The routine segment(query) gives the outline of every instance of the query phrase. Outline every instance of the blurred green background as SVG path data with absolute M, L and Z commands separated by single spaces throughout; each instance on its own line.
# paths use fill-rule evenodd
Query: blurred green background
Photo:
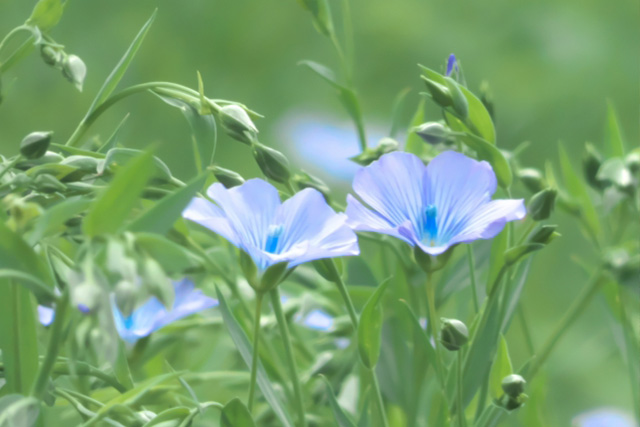
M 420 85 L 417 62 L 439 70 L 452 51 L 462 60 L 469 87 L 476 92 L 482 79 L 490 82 L 497 108 L 498 145 L 510 149 L 525 141 L 532 142 L 522 158 L 526 166 L 542 167 L 548 158 L 557 165 L 557 143 L 562 140 L 578 166 L 585 140 L 601 148 L 607 98 L 616 105 L 629 147 L 639 145 L 640 6 L 637 0 L 601 1 L 590 0 L 478 1 L 355 0 L 351 4 L 355 33 L 355 81 L 369 127 L 387 130 L 393 98 L 406 86 L 414 89 L 410 102 L 416 104 Z M 159 15 L 121 85 L 157 80 L 174 81 L 196 88 L 196 69 L 203 74 L 207 96 L 241 101 L 267 117 L 257 122 L 263 141 L 296 157 L 296 146 L 306 142 L 292 139 L 283 123 L 299 114 L 340 124 L 347 121 L 331 88 L 296 63 L 308 58 L 338 69 L 335 53 L 327 41 L 314 30 L 310 18 L 295 1 L 197 0 L 179 1 L 70 1 L 62 21 L 51 36 L 85 61 L 89 72 L 81 94 L 35 54 L 2 77 L 4 101 L 0 108 L 0 153 L 14 155 L 23 136 L 34 130 L 54 130 L 57 142 L 65 142 L 87 109 L 92 98 L 137 31 L 157 6 Z M 603 406 L 631 409 L 628 379 L 604 300 L 597 299 L 563 340 L 548 364 L 547 420 L 553 425 L 568 425 L 577 413 Z M 542 343 L 588 277 L 572 259 L 575 255 L 594 260 L 574 222 L 559 212 L 555 215 L 563 237 L 537 258 L 523 300 L 538 346 Z M 121 135 L 128 146 L 145 146 L 153 142 L 160 143 L 159 154 L 181 178 L 193 174 L 188 126 L 179 113 L 150 96 L 139 95 L 117 105 L 101 118 L 94 130 L 106 137 L 127 112 L 132 114 Z M 247 148 L 220 135 L 217 162 L 249 176 L 259 174 Z M 34 2 L 21 0 L 0 0 L 0 37 L 27 19 Z M 524 362 L 525 353 L 519 327 L 512 327 L 509 338 L 515 366 Z M 354 135 L 344 142 L 356 146 Z

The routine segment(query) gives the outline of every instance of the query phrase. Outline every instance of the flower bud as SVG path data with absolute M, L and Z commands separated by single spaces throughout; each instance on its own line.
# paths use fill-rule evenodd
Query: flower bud
M 11 181 L 11 185 L 15 188 L 22 188 L 26 187 L 31 184 L 32 180 L 32 178 L 24 173 L 20 172 L 15 175 Z
M 290 177 L 289 163 L 286 157 L 281 152 L 261 144 L 255 142 L 253 149 L 253 154 L 256 161 L 261 170 L 266 177 L 280 183 L 286 183 Z
M 527 243 L 534 243 L 549 244 L 552 240 L 561 235 L 555 231 L 557 229 L 557 225 L 539 225 L 536 229 L 531 232 L 527 238 Z
M 459 117 L 463 119 L 467 118 L 469 109 L 468 102 L 466 98 L 462 92 L 459 86 L 452 78 L 448 77 L 444 77 L 451 94 L 452 102 L 453 103 L 452 107 Z
M 380 140 L 378 144 L 375 148 L 367 148 L 361 153 L 349 159 L 360 165 L 366 166 L 373 162 L 377 160 L 383 155 L 393 151 L 396 151 L 398 147 L 398 142 L 391 138 L 385 137 Z
M 44 193 L 50 193 L 61 192 L 66 190 L 66 185 L 62 183 L 54 176 L 46 173 L 42 173 L 37 176 L 33 181 L 33 185 L 37 191 Z
M 453 105 L 453 101 L 450 89 L 446 86 L 445 86 L 423 76 L 427 89 L 433 100 L 443 108 Z
M 531 168 L 525 168 L 518 171 L 518 177 L 528 190 L 532 192 L 532 193 L 536 193 L 543 190 L 547 185 L 546 181 L 539 170 Z
M 62 67 L 62 72 L 64 77 L 76 86 L 79 91 L 82 91 L 83 85 L 84 80 L 86 76 L 87 70 L 85 63 L 76 55 L 69 55 L 63 60 Z
M 230 104 L 221 108 L 218 113 L 221 124 L 226 133 L 233 138 L 245 144 L 251 144 L 255 141 L 258 130 L 244 109 L 234 104 Z
M 117 283 L 115 290 L 115 295 L 116 303 L 118 307 L 124 316 L 124 317 L 128 317 L 133 311 L 135 309 L 137 296 L 137 286 L 133 283 L 127 280 L 122 280 Z
M 633 189 L 633 178 L 630 171 L 626 166 L 624 161 L 620 158 L 612 158 L 605 161 L 598 170 L 597 177 L 598 180 L 606 185 L 614 185 L 622 191 L 628 192 Z
M 426 142 L 433 145 L 446 142 L 449 138 L 450 133 L 447 127 L 442 124 L 438 122 L 427 122 L 415 128 L 416 134 L 422 138 Z
M 23 139 L 20 145 L 20 152 L 22 156 L 28 159 L 36 159 L 45 155 L 50 144 L 53 132 L 32 132 Z
M 61 51 L 49 45 L 42 44 L 40 47 L 40 53 L 43 60 L 47 65 L 54 66 L 60 63 L 62 59 L 62 55 Z
M 597 189 L 603 189 L 602 183 L 598 181 L 597 176 L 598 171 L 601 165 L 603 160 L 600 154 L 592 144 L 587 143 L 585 148 L 587 149 L 583 158 L 583 172 L 588 184 Z
M 212 166 L 211 169 L 216 179 L 226 188 L 230 188 L 241 185 L 245 182 L 244 178 L 241 175 L 234 171 L 216 166 Z
M 505 394 L 510 397 L 516 399 L 521 396 L 524 392 L 524 388 L 526 384 L 525 379 L 521 376 L 516 374 L 512 374 L 504 378 L 501 383 L 501 386 Z
M 42 157 L 35 159 L 29 159 L 18 162 L 15 167 L 22 170 L 27 170 L 35 166 L 44 164 L 48 164 L 59 163 L 64 160 L 64 157 L 58 153 L 47 151 Z
M 72 288 L 72 299 L 75 306 L 77 306 L 80 311 L 86 314 L 91 312 L 99 307 L 103 298 L 102 291 L 99 285 L 92 281 L 86 281 Z
M 627 155 L 625 159 L 625 164 L 628 169 L 632 174 L 637 175 L 640 170 L 640 150 L 636 149 Z
M 441 342 L 445 348 L 451 351 L 457 351 L 468 342 L 469 334 L 467 327 L 464 323 L 456 319 L 447 319 L 443 318 L 442 320 L 441 338 Z
M 307 173 L 303 171 L 293 176 L 292 179 L 298 189 L 301 190 L 307 188 L 312 188 L 320 192 L 328 202 L 330 194 L 330 190 L 326 184 L 322 180 Z
M 489 114 L 495 122 L 495 108 L 493 92 L 490 88 L 489 83 L 485 80 L 483 80 L 480 85 L 479 90 L 480 99 L 489 113 Z
M 557 194 L 557 190 L 552 188 L 547 188 L 533 195 L 530 201 L 528 210 L 533 220 L 538 221 L 544 220 L 548 218 L 553 210 Z

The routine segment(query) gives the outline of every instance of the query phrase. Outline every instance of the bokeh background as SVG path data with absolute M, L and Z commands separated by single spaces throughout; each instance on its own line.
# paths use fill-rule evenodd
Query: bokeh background
M 562 140 L 577 166 L 586 140 L 602 148 L 607 98 L 612 100 L 618 111 L 628 147 L 639 145 L 640 3 L 636 0 L 601 1 L 595 0 L 477 1 L 353 0 L 352 7 L 355 35 L 355 81 L 372 141 L 388 132 L 393 99 L 403 88 L 412 88 L 409 104 L 417 105 L 420 83 L 417 62 L 439 70 L 452 51 L 462 60 L 469 87 L 476 92 L 483 79 L 488 81 L 496 99 L 498 144 L 508 150 L 527 140 L 531 142 L 522 159 L 525 166 L 542 167 L 547 159 L 557 165 L 557 145 Z M 34 130 L 54 130 L 57 142 L 64 142 L 80 120 L 101 84 L 146 19 L 156 7 L 160 11 L 150 33 L 123 81 L 123 85 L 156 80 L 174 81 L 196 88 L 196 69 L 203 74 L 207 96 L 241 101 L 266 116 L 258 122 L 262 141 L 285 151 L 297 166 L 321 175 L 341 192 L 347 192 L 350 170 L 342 171 L 340 160 L 357 151 L 356 138 L 332 89 L 296 62 L 308 58 L 338 69 L 335 51 L 312 27 L 309 15 L 293 0 L 81 1 L 69 1 L 64 18 L 51 35 L 89 66 L 84 92 L 79 94 L 57 71 L 45 65 L 36 53 L 2 78 L 4 102 L 0 107 L 0 153 L 14 155 L 23 136 Z M 620 336 L 616 336 L 604 299 L 598 297 L 560 344 L 547 365 L 546 417 L 553 426 L 570 425 L 573 418 L 586 411 L 607 407 L 629 412 L 631 407 L 628 378 L 618 348 Z M 579 256 L 587 260 L 594 259 L 573 221 L 559 212 L 555 215 L 563 237 L 537 257 L 523 299 L 525 313 L 530 317 L 535 343 L 540 345 L 588 278 L 572 258 Z M 121 135 L 128 146 L 139 147 L 159 142 L 159 153 L 180 178 L 193 175 L 188 126 L 179 113 L 151 96 L 139 95 L 115 106 L 102 118 L 94 129 L 106 137 L 127 113 L 132 113 Z M 259 175 L 247 148 L 220 134 L 216 162 L 249 176 Z M 35 1 L 0 0 L 0 37 L 27 18 Z M 508 339 L 516 367 L 527 357 L 518 327 L 512 327 Z M 427 112 L 438 120 L 435 109 Z

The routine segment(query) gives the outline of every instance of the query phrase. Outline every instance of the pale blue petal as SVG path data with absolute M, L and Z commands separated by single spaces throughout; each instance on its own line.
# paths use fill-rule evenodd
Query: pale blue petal
M 52 308 L 40 305 L 38 305 L 37 308 L 39 321 L 42 325 L 47 326 L 49 326 L 53 321 L 55 317 L 55 310 Z
M 200 290 L 194 289 L 193 283 L 186 278 L 181 281 L 174 283 L 175 291 L 175 298 L 172 310 L 156 321 L 154 325 L 154 330 L 158 330 L 164 326 L 184 317 L 195 313 L 218 305 L 218 300 L 207 296 Z
M 357 231 L 367 231 L 385 234 L 401 239 L 412 245 L 414 240 L 408 239 L 399 232 L 398 228 L 387 219 L 373 210 L 367 208 L 353 196 L 349 194 L 347 197 L 347 203 L 346 214 L 348 218 L 347 223 L 350 227 Z
M 276 216 L 275 223 L 282 226 L 282 234 L 277 243 L 275 251 L 280 261 L 289 261 L 291 267 L 315 259 L 357 255 L 359 252 L 356 235 L 346 224 L 346 216 L 342 214 L 337 214 L 326 202 L 323 196 L 317 190 L 308 188 L 296 194 L 281 205 Z
M 260 252 L 265 248 L 269 227 L 273 222 L 280 203 L 278 192 L 274 186 L 261 179 L 253 179 L 246 181 L 243 185 L 227 189 L 221 184 L 216 183 L 209 187 L 207 194 L 223 211 L 238 239 L 240 248 L 246 251 L 259 265 Z
M 489 163 L 482 161 L 477 161 L 457 152 L 447 151 L 437 156 L 428 164 L 425 182 L 425 208 L 430 205 L 435 206 L 437 211 L 436 219 L 437 229 L 437 236 L 434 246 L 443 245 L 447 243 L 464 228 L 468 220 L 481 206 L 490 201 L 493 194 L 496 190 L 497 183 L 495 175 Z M 423 227 L 421 222 L 418 227 Z
M 240 246 L 240 242 L 237 236 L 226 217 L 223 211 L 213 203 L 205 199 L 196 197 L 190 203 L 183 212 L 182 216 L 187 219 L 195 222 L 207 228 L 220 235 L 236 246 Z
M 393 152 L 383 156 L 372 164 L 358 171 L 353 183 L 353 189 L 363 202 L 375 210 L 395 228 L 409 220 L 413 224 L 421 224 L 425 204 L 424 177 L 426 168 L 420 159 L 413 154 L 400 152 Z
M 450 244 L 469 242 L 478 239 L 491 239 L 501 232 L 507 222 L 522 219 L 526 216 L 526 209 L 523 199 L 506 199 L 502 200 L 495 200 L 485 204 L 475 211 L 466 222 L 464 228 L 456 235 L 452 237 Z

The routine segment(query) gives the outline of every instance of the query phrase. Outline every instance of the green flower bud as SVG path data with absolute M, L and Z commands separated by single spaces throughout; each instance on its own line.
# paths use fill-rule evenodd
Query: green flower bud
M 15 188 L 22 188 L 26 187 L 31 184 L 32 180 L 32 178 L 27 175 L 26 174 L 21 172 L 16 174 L 11 181 L 11 185 Z
M 42 44 L 40 47 L 40 53 L 43 60 L 47 65 L 54 66 L 58 65 L 61 62 L 63 55 L 61 51 L 49 45 Z
M 605 161 L 598 170 L 597 177 L 598 180 L 606 185 L 614 185 L 620 189 L 621 191 L 628 192 L 632 190 L 634 185 L 632 176 L 630 171 L 626 166 L 624 161 L 620 158 L 612 158 Z
M 47 151 L 44 155 L 39 158 L 35 159 L 30 159 L 18 162 L 16 165 L 16 169 L 26 170 L 39 165 L 46 164 L 50 164 L 59 163 L 64 160 L 64 157 L 58 153 Z
M 584 175 L 589 185 L 590 185 L 594 188 L 599 189 L 603 188 L 602 184 L 597 178 L 597 174 L 603 160 L 600 154 L 592 144 L 587 143 L 585 148 L 587 149 L 583 158 L 583 169 Z
M 121 311 L 124 316 L 127 317 L 132 313 L 135 308 L 136 304 L 138 287 L 133 283 L 127 280 L 122 280 L 117 283 L 115 289 L 115 293 L 116 303 L 118 307 Z
M 548 218 L 553 210 L 557 194 L 557 190 L 552 188 L 547 188 L 535 194 L 531 199 L 529 203 L 528 211 L 534 221 L 539 221 L 544 220 Z
M 457 351 L 468 342 L 469 334 L 467 327 L 464 323 L 456 319 L 447 319 L 443 318 L 442 320 L 441 338 L 441 342 L 445 348 L 451 351 Z
M 35 177 L 33 181 L 33 185 L 37 191 L 44 193 L 49 193 L 62 192 L 66 190 L 66 185 L 62 183 L 54 176 L 47 173 L 42 173 Z
M 84 314 L 92 312 L 101 305 L 103 298 L 103 294 L 99 285 L 92 280 L 88 281 L 85 281 L 72 288 L 72 298 L 74 305 L 78 307 Z
M 636 149 L 627 155 L 625 159 L 625 164 L 626 166 L 632 174 L 637 175 L 640 170 L 640 149 Z
M 221 124 L 226 133 L 233 138 L 245 144 L 251 144 L 255 141 L 258 130 L 244 109 L 234 104 L 230 104 L 221 108 L 218 113 Z
M 280 183 L 286 183 L 290 177 L 289 163 L 286 157 L 281 152 L 256 142 L 253 147 L 253 154 L 256 161 L 261 170 L 266 177 Z
M 453 101 L 450 89 L 448 87 L 422 76 L 422 77 L 433 100 L 443 108 L 448 107 L 453 105 Z
M 549 244 L 552 240 L 561 235 L 555 231 L 557 229 L 557 225 L 540 225 L 531 232 L 527 238 L 527 243 L 532 243 Z
M 244 178 L 241 175 L 234 171 L 216 166 L 212 166 L 210 169 L 213 173 L 216 179 L 226 188 L 230 188 L 241 185 L 245 182 Z
M 62 72 L 64 77 L 76 86 L 79 91 L 82 91 L 83 85 L 84 80 L 86 76 L 87 70 L 85 63 L 76 55 L 69 55 L 63 60 L 62 67 Z
M 23 139 L 20 145 L 20 152 L 22 156 L 28 159 L 36 159 L 45 155 L 50 144 L 53 132 L 32 132 Z
M 516 399 L 523 394 L 526 383 L 525 379 L 521 376 L 516 374 L 512 374 L 504 378 L 501 383 L 501 386 L 505 394 L 510 397 Z
M 541 191 L 547 186 L 547 184 L 542 174 L 539 170 L 531 168 L 525 168 L 518 171 L 518 177 L 528 190 L 534 193 Z
M 435 145 L 441 143 L 447 142 L 450 137 L 450 133 L 448 128 L 442 124 L 438 122 L 428 122 L 419 126 L 414 129 L 415 133 L 423 139 L 427 143 Z
M 467 99 L 462 92 L 457 82 L 449 77 L 444 77 L 451 94 L 452 100 L 453 106 L 452 104 L 453 109 L 460 118 L 466 119 L 468 115 L 469 108 Z
M 363 166 L 366 166 L 373 162 L 377 160 L 383 155 L 393 151 L 396 151 L 398 147 L 398 142 L 391 138 L 386 137 L 381 139 L 377 146 L 374 148 L 368 148 L 364 151 L 356 156 L 349 158 L 354 162 Z
M 307 173 L 303 171 L 293 176 L 292 179 L 298 189 L 301 190 L 307 188 L 312 188 L 318 191 L 323 194 L 324 198 L 328 201 L 330 196 L 330 190 L 326 184 L 322 180 Z

